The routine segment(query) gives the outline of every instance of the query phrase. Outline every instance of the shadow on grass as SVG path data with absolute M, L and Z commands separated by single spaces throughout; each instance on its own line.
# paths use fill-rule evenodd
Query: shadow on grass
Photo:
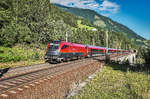
M 131 72 L 143 72 L 149 74 L 150 74 L 150 67 L 148 65 L 144 64 L 137 64 L 131 65 L 127 63 L 120 64 L 116 62 L 112 62 L 112 61 L 106 64 L 109 64 L 106 66 L 109 66 L 113 68 L 115 70 L 120 70 L 124 72 L 130 71 Z
M 6 73 L 7 73 L 10 68 L 11 67 L 8 68 L 0 69 L 0 78 Z
M 105 62 L 106 64 L 106 66 L 110 66 L 111 67 L 115 70 L 119 70 L 123 72 L 128 72 L 126 71 L 135 72 L 143 72 L 149 74 L 150 74 L 150 66 L 146 64 L 137 64 L 131 65 L 128 63 L 121 63 L 121 64 L 117 62 L 113 61 L 106 60 L 102 60 L 97 58 L 93 58 L 93 59 L 98 61 L 101 62 Z

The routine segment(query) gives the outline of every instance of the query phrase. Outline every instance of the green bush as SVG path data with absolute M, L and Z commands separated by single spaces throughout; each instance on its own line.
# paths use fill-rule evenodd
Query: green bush
M 150 45 L 146 47 L 142 47 L 139 49 L 138 56 L 139 57 L 144 59 L 146 64 L 150 65 Z
M 0 49 L 0 53 L 4 53 L 4 51 Z
M 38 52 L 35 52 L 33 55 L 33 59 L 37 60 L 41 58 L 40 57 Z
M 33 49 L 27 46 L 23 48 L 19 46 L 16 46 L 12 48 L 0 47 L 0 51 L 4 52 L 2 53 L 0 53 L 0 62 L 4 63 L 7 62 L 16 62 L 20 61 L 33 60 L 38 60 L 42 58 L 43 54 L 43 52 L 42 54 L 40 50 L 38 50 L 38 51 L 34 49 L 34 52 Z

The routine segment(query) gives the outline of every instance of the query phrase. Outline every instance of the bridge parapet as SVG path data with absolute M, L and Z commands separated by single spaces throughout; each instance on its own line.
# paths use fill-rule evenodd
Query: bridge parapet
M 113 56 L 109 56 L 110 58 L 110 60 L 116 61 L 120 63 L 122 63 L 126 62 L 130 64 L 132 67 L 135 63 L 136 65 L 136 53 L 127 53 L 125 54 L 120 54 Z

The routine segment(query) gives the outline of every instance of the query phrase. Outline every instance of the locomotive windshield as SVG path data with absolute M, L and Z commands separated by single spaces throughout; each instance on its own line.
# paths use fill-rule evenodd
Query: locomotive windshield
M 55 50 L 59 48 L 60 41 L 51 41 L 49 48 L 49 50 L 53 50 L 51 49 Z
M 59 47 L 59 45 L 50 45 L 49 49 L 58 49 Z

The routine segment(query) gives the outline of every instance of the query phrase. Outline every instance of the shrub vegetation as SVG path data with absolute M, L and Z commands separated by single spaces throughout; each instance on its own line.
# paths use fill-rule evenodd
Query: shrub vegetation
M 4 47 L 0 47 L 0 53 L 1 51 L 0 56 L 0 62 L 9 62 L 13 61 L 14 62 L 21 61 L 25 60 L 23 61 L 30 60 L 38 60 L 43 58 L 44 50 L 36 49 L 29 48 L 28 46 L 24 47 L 23 48 L 19 46 L 16 46 L 12 48 Z

